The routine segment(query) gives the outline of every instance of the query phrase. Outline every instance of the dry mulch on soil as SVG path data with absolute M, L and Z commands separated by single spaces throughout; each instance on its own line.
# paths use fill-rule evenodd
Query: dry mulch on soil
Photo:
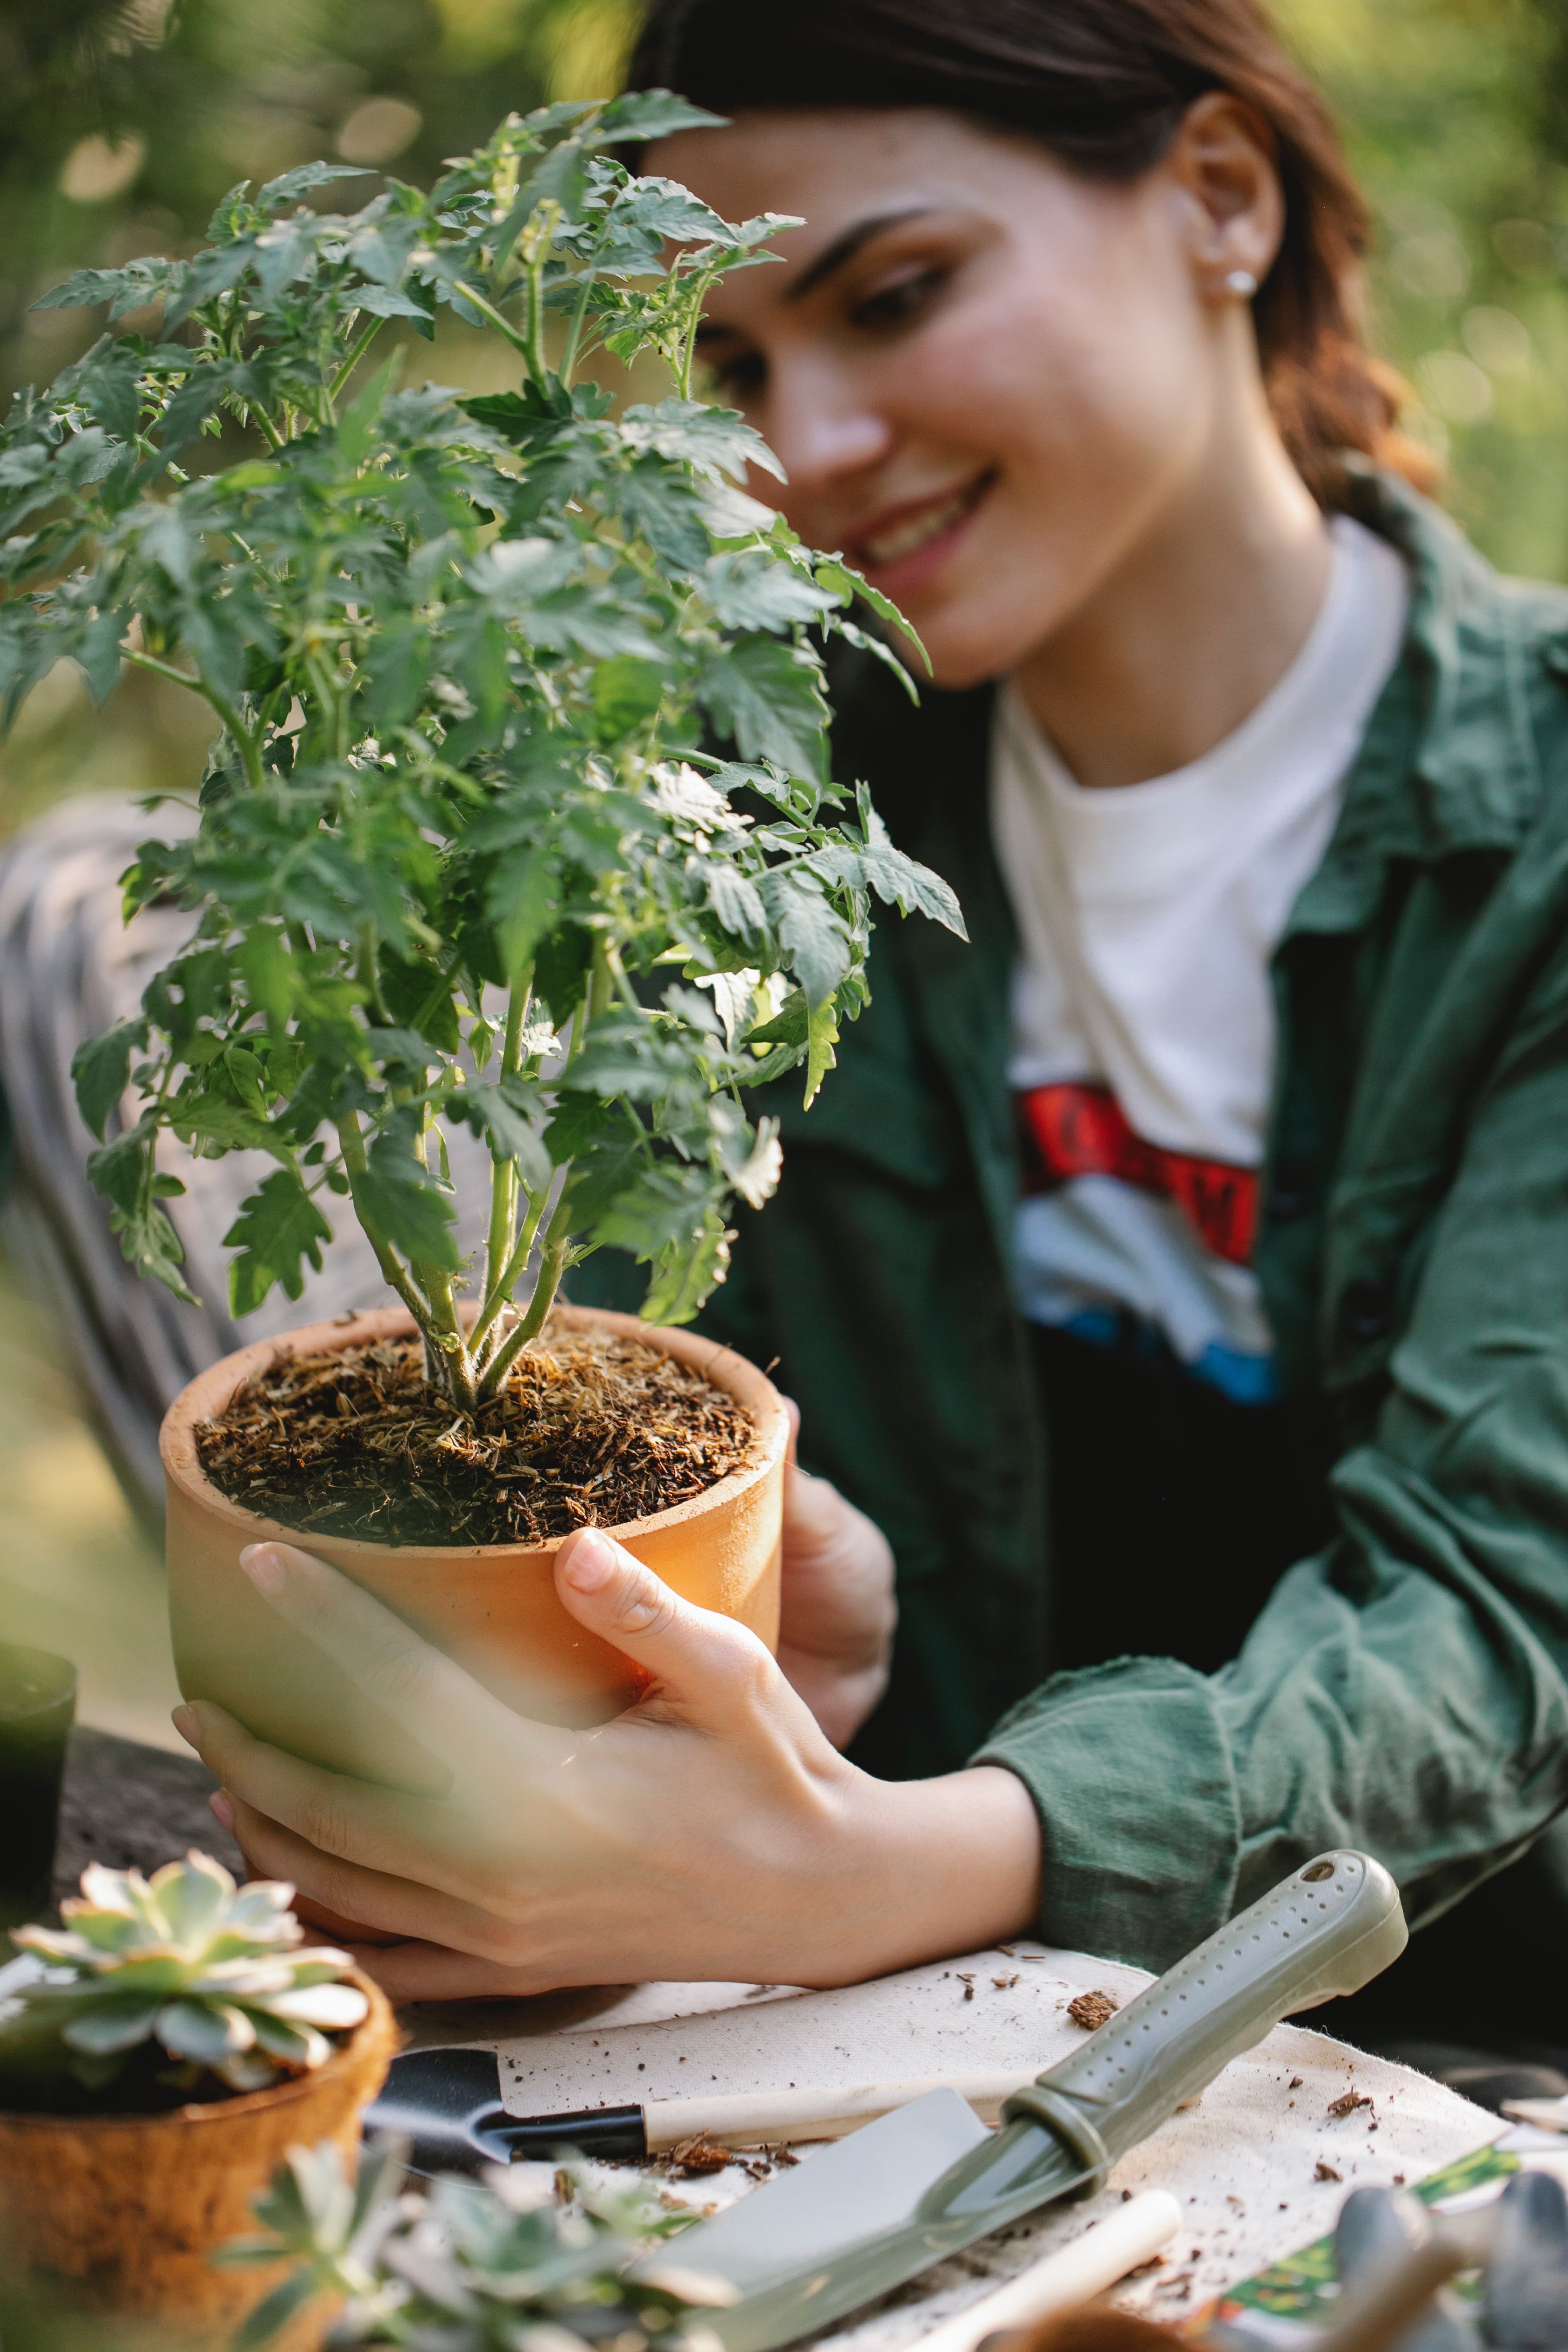
M 467 1420 L 425 1383 L 421 1346 L 413 1338 L 300 1357 L 280 1356 L 239 1391 L 223 1415 L 195 1425 L 196 1448 L 205 1475 L 229 1497 L 300 1532 L 399 1545 L 542 1544 L 585 1526 L 623 1526 L 698 1496 L 744 1463 L 754 1430 L 738 1402 L 687 1367 L 640 1342 L 599 1329 L 550 1324 L 520 1359 L 503 1395 Z

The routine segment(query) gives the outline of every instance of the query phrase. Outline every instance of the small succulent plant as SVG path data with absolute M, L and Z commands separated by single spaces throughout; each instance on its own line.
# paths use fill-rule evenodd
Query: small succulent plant
M 342 1980 L 353 1965 L 347 1953 L 303 1945 L 303 1931 L 290 1911 L 291 1886 L 260 1880 L 240 1888 L 217 1862 L 195 1851 L 146 1876 L 92 1864 L 81 1874 L 81 1896 L 62 1905 L 63 1928 L 26 1926 L 12 1935 L 23 1956 L 0 1973 L 0 2098 L 15 2086 L 60 2082 L 100 2094 L 129 2070 L 186 2095 L 209 2073 L 234 2093 L 253 2091 L 320 2065 L 331 2054 L 331 2032 L 358 2025 L 369 2007 L 363 1991 Z
M 634 2276 L 625 2267 L 653 2241 L 670 2236 L 693 2218 L 659 2208 L 642 2189 L 604 2191 L 577 2171 L 533 2164 L 487 2168 L 481 2181 L 446 2175 L 418 2192 L 404 2189 L 399 2144 L 383 2139 L 365 2150 L 353 2183 L 332 2143 L 291 2149 L 256 2209 L 265 2232 L 230 2243 L 216 2257 L 225 2267 L 291 2259 L 297 2267 L 259 2305 L 236 2338 L 236 2352 L 256 2352 L 318 2294 L 331 2295 L 344 2306 L 327 2341 L 331 2347 L 399 2345 L 453 2352 L 580 2352 L 584 2342 L 622 2352 L 720 2352 L 717 2337 L 696 2315 L 701 2307 L 735 2300 L 728 2284 L 670 2263 L 640 2262 Z

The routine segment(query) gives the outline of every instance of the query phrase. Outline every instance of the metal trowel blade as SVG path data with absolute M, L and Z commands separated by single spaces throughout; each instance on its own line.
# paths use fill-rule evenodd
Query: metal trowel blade
M 426 2176 L 450 2169 L 474 2175 L 485 2162 L 508 2162 L 510 2152 L 504 2138 L 491 2137 L 508 2122 L 501 2102 L 499 2060 L 494 2051 L 445 2047 L 402 2054 L 394 2060 L 381 2092 L 363 2117 L 364 2133 L 389 2133 L 410 2142 L 409 2169 Z
M 931 2092 L 855 2131 L 740 2199 L 715 2217 L 679 2234 L 679 2266 L 714 2273 L 747 2294 L 862 2239 L 894 2230 L 910 2217 L 926 2190 L 960 2158 L 992 2137 L 960 2094 L 946 2088 Z

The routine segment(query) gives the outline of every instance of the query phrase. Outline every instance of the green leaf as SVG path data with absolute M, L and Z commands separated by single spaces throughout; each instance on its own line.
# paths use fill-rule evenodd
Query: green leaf
M 832 606 L 833 600 L 806 575 L 764 550 L 714 554 L 704 566 L 700 584 L 720 622 L 728 628 L 778 630 L 795 623 L 812 623 Z
M 798 986 L 786 999 L 770 1021 L 751 1029 L 743 1042 L 748 1045 L 764 1044 L 800 1046 L 807 1044 L 809 1037 L 809 1010 L 805 991 Z
M 861 602 L 889 626 L 916 645 L 930 672 L 930 658 L 912 625 L 888 596 L 871 585 L 858 571 L 837 559 L 816 564 L 816 581 L 847 604 Z
M 289 1153 L 289 1143 L 279 1138 L 268 1122 L 224 1095 L 211 1094 L 186 1100 L 176 1097 L 169 1108 L 169 1125 L 183 1140 L 199 1139 L 229 1150 L 261 1149 L 286 1160 Z
M 452 1232 L 455 1211 L 431 1173 L 416 1159 L 406 1128 L 402 1124 L 383 1133 L 372 1146 L 367 1171 L 353 1181 L 355 1208 L 381 1238 L 404 1253 L 410 1261 L 447 1272 L 457 1272 L 462 1263 Z
M 110 1210 L 110 1229 L 119 1237 L 123 1257 L 144 1276 L 158 1281 L 184 1304 L 200 1305 L 180 1271 L 184 1253 L 173 1225 L 151 1192 L 141 1196 L 128 1207 Z M 172 1179 L 153 1180 L 183 1191 Z
M 364 177 L 363 165 L 331 164 L 320 160 L 291 168 L 264 184 L 258 192 L 256 201 L 260 210 L 278 211 L 315 188 L 345 179 Z
M 842 921 L 826 897 L 797 881 L 780 886 L 776 894 L 778 931 L 811 1006 L 827 1002 L 851 966 L 852 948 Z
M 511 973 L 525 970 L 552 920 L 559 898 L 560 873 L 553 857 L 542 851 L 528 850 L 499 860 L 486 883 L 485 906 L 495 929 L 505 971 Z
M 630 449 L 647 448 L 668 459 L 685 462 L 708 479 L 716 480 L 726 475 L 742 482 L 750 464 L 784 479 L 784 468 L 757 432 L 735 412 L 673 397 L 655 404 L 637 404 L 626 408 L 621 422 L 622 439 Z
M 763 901 L 753 883 L 734 864 L 718 859 L 708 862 L 704 869 L 710 905 L 721 927 L 731 935 L 748 939 L 760 935 L 765 928 L 766 915 Z
M 62 2038 L 71 2048 L 88 2054 L 101 2056 L 132 2049 L 149 2039 L 163 2003 L 159 1997 L 105 2000 L 74 2016 L 63 2028 Z
M 605 1244 L 624 1249 L 644 1261 L 653 1258 L 672 1248 L 689 1245 L 701 1231 L 712 1202 L 713 1180 L 705 1169 L 668 1160 L 642 1167 L 633 1182 L 596 1219 L 596 1239 Z
M 504 1078 L 495 1085 L 466 1088 L 452 1102 L 451 1113 L 482 1128 L 489 1138 L 493 1159 L 498 1162 L 515 1161 L 522 1182 L 531 1194 L 547 1187 L 553 1171 L 537 1124 L 537 1089 L 526 1087 L 514 1078 Z
M 669 1244 L 658 1257 L 654 1276 L 639 1312 L 650 1324 L 680 1325 L 690 1320 L 727 1274 L 733 1233 L 726 1229 L 721 1216 L 712 1210 L 697 1234 Z
M 122 1097 L 127 1083 L 132 1055 L 146 1044 L 149 1024 L 143 1020 L 127 1020 L 100 1036 L 85 1041 L 77 1050 L 69 1066 L 79 1109 L 90 1132 L 101 1140 L 108 1117 Z
M 85 1168 L 92 1187 L 124 1212 L 132 1209 L 146 1187 L 155 1123 L 147 1114 L 135 1126 L 89 1156 Z
M 967 941 L 968 935 L 957 898 L 948 884 L 933 871 L 894 847 L 880 817 L 869 804 L 862 786 L 859 794 L 868 839 L 858 859 L 867 883 L 885 903 L 896 905 L 903 915 L 914 908 Z
M 598 120 L 597 133 L 602 141 L 654 141 L 687 130 L 725 126 L 728 119 L 702 109 L 662 88 L 624 94 L 611 100 Z
M 260 2348 L 272 2341 L 318 2292 L 317 2284 L 309 2267 L 302 2267 L 282 2281 L 249 2314 L 233 2337 L 234 2352 L 260 2352 Z
M 225 2003 L 188 1998 L 166 2003 L 157 2012 L 154 2028 L 158 2039 L 173 2055 L 213 2066 L 251 2046 L 254 2032 L 239 2011 Z
M 698 695 L 719 730 L 735 740 L 743 759 L 771 761 L 810 780 L 826 781 L 827 708 L 820 691 L 816 667 L 808 655 L 772 636 L 746 635 L 706 667 L 698 682 Z
M 809 1108 L 827 1070 L 837 1066 L 835 1048 L 838 1034 L 835 1006 L 829 1002 L 811 1009 L 808 1015 L 807 1061 L 804 1108 Z
M 617 741 L 653 717 L 664 697 L 665 680 L 658 664 L 623 654 L 599 665 L 593 674 L 592 698 L 600 740 L 609 744 Z
M 395 1024 L 409 1025 L 442 1054 L 457 1055 L 461 1040 L 452 982 L 435 963 L 408 961 L 384 949 L 379 964 L 383 1001 Z
M 303 1290 L 303 1260 L 318 1272 L 322 1265 L 321 1247 L 332 1239 L 331 1228 L 294 1172 L 282 1168 L 266 1176 L 258 1191 L 242 1203 L 240 1213 L 224 1238 L 225 1246 L 238 1252 L 230 1267 L 230 1307 L 237 1318 L 259 1307 L 276 1284 L 281 1286 L 287 1297 L 297 1301 Z
M 279 1031 L 289 1022 L 295 1003 L 295 970 L 290 951 L 279 929 L 263 922 L 248 929 L 239 948 L 239 961 L 253 1001 Z
M 254 239 L 245 238 L 217 249 L 209 249 L 196 256 L 189 265 L 182 285 L 164 312 L 163 330 L 165 337 L 194 310 L 233 287 L 255 257 Z

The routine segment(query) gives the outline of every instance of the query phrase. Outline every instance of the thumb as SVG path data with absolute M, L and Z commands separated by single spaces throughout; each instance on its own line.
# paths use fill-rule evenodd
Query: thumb
M 574 1618 L 641 1666 L 651 1685 L 642 1704 L 658 1699 L 668 1712 L 696 1724 L 718 1727 L 754 1711 L 778 1668 L 759 1637 L 731 1620 L 683 1601 L 649 1569 L 600 1530 L 582 1529 L 565 1540 L 556 1557 L 557 1594 Z

